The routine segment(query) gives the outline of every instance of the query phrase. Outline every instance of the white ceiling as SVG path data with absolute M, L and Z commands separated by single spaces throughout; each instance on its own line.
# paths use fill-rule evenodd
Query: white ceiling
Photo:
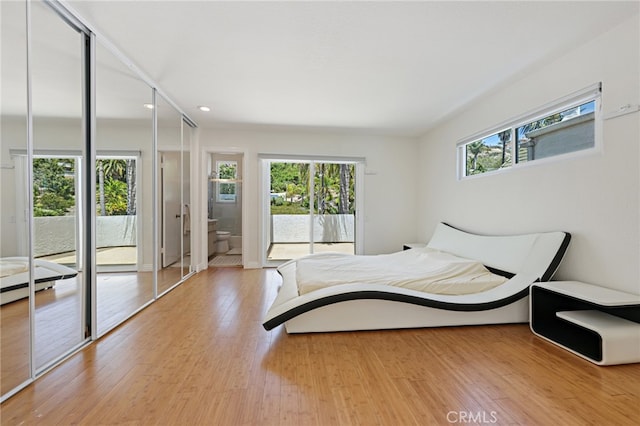
M 65 1 L 135 63 L 202 127 L 225 126 L 300 126 L 405 135 L 421 135 L 439 120 L 500 85 L 604 32 L 638 12 L 638 2 L 451 2 L 247 2 L 175 1 Z M 209 105 L 212 112 L 204 113 L 197 110 L 196 105 Z

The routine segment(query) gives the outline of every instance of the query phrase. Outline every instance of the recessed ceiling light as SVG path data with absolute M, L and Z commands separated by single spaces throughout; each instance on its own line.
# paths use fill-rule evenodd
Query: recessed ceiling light
M 204 112 L 209 112 L 210 110 L 211 109 L 207 106 L 198 106 L 198 109 Z
M 146 103 L 142 105 L 144 106 L 144 107 L 148 109 L 154 109 L 154 105 L 149 103 Z

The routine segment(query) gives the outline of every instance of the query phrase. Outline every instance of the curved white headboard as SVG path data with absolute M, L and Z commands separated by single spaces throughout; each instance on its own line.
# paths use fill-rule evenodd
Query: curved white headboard
M 548 281 L 554 274 L 570 242 L 570 234 L 562 231 L 506 236 L 491 236 L 474 234 L 463 231 L 444 223 L 439 223 L 429 243 L 428 247 L 448 252 L 459 256 L 478 260 L 489 267 L 514 274 L 525 273 L 531 276 L 536 276 L 541 281 Z

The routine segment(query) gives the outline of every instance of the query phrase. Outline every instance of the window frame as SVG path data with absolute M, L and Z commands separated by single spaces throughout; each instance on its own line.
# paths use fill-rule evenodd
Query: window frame
M 532 111 L 523 114 L 461 140 L 456 145 L 457 180 L 473 179 L 483 176 L 490 176 L 522 168 L 540 165 L 596 153 L 602 150 L 602 120 L 601 101 L 602 83 L 595 84 L 544 105 Z M 518 138 L 517 134 L 518 128 L 530 123 L 547 117 L 594 101 L 594 145 L 591 147 L 523 162 L 516 162 L 516 154 Z M 500 168 L 482 173 L 467 175 L 466 165 L 466 147 L 471 143 L 485 139 L 509 129 L 512 133 L 510 150 L 511 154 L 510 164 Z

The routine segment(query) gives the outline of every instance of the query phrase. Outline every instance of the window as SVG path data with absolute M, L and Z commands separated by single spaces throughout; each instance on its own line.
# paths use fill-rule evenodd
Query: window
M 599 124 L 599 110 L 601 85 L 597 84 L 553 103 L 533 112 L 512 120 L 500 126 L 458 143 L 459 178 L 463 178 L 518 166 L 548 158 L 596 148 L 596 129 Z
M 465 175 L 468 176 L 496 170 L 504 167 L 508 167 L 511 163 L 511 148 L 512 130 L 508 129 L 469 143 L 465 145 L 466 158 L 465 160 L 466 168 Z
M 545 117 L 525 124 L 517 129 L 518 140 L 517 141 L 516 162 L 520 163 L 595 147 L 594 117 L 595 101 L 592 101 Z
M 237 161 L 216 161 L 217 178 L 216 183 L 217 202 L 236 202 L 237 165 Z

